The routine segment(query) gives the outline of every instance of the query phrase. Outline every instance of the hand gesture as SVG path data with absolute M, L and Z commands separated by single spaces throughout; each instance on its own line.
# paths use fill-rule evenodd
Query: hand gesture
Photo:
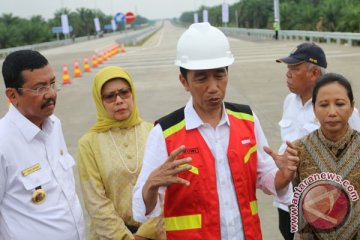
M 266 146 L 264 146 L 264 151 L 271 156 L 274 160 L 276 164 L 279 169 L 279 171 L 277 174 L 279 178 L 279 182 L 277 189 L 280 189 L 285 186 L 292 181 L 295 176 L 296 171 L 299 164 L 299 160 L 298 153 L 294 146 L 289 142 L 287 141 L 286 143 L 288 147 L 287 148 L 284 154 L 281 155 L 276 152 L 270 148 Z
M 187 164 L 191 161 L 191 158 L 176 159 L 178 156 L 182 154 L 185 149 L 185 146 L 180 146 L 171 153 L 166 161 L 159 167 L 152 172 L 149 176 L 143 188 L 142 193 L 146 209 L 146 215 L 150 213 L 154 208 L 157 202 L 157 198 L 158 192 L 159 187 L 166 187 L 172 184 L 183 184 L 187 186 L 190 185 L 190 182 L 182 178 L 178 177 L 178 173 L 186 171 L 191 169 L 191 166 Z
M 157 187 L 168 186 L 172 184 L 179 184 L 190 185 L 190 182 L 184 179 L 178 177 L 178 173 L 186 171 L 191 169 L 191 166 L 187 164 L 191 161 L 191 158 L 176 159 L 178 156 L 182 154 L 185 149 L 185 146 L 181 146 L 176 149 L 171 153 L 166 161 L 158 168 L 153 171 L 149 176 L 148 181 L 152 187 Z

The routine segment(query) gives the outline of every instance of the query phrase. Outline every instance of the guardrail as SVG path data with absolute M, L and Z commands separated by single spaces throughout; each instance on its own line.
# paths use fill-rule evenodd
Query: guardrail
M 127 45 L 136 45 L 141 42 L 146 38 L 147 38 L 158 30 L 163 26 L 159 24 L 158 25 L 150 27 L 137 31 L 130 32 L 128 31 L 126 32 L 122 35 L 116 40 L 119 44 L 124 43 Z
M 62 46 L 67 45 L 72 43 L 72 40 L 70 39 L 66 39 L 62 40 L 49 42 L 39 43 L 40 44 L 26 45 L 17 47 L 2 49 L 0 49 L 0 58 L 4 57 L 11 53 L 12 52 L 19 50 L 25 49 L 40 50 Z M 79 41 L 78 39 L 77 37 L 77 41 Z
M 328 43 L 335 42 L 340 45 L 341 44 L 345 44 L 348 46 L 353 46 L 354 41 L 360 41 L 360 33 L 340 32 L 323 32 L 309 31 L 287 30 L 279 30 L 279 39 L 286 40 L 299 40 L 319 42 L 326 42 Z M 274 38 L 274 30 L 264 29 L 257 29 L 235 28 L 220 28 L 226 35 L 237 38 L 245 38 L 253 40 L 270 39 Z
M 71 39 L 67 39 L 55 41 L 41 43 L 37 44 L 21 46 L 12 48 L 0 49 L 0 59 L 15 51 L 25 49 L 30 49 L 38 51 L 62 46 L 80 42 L 88 41 L 94 39 L 98 39 L 100 36 L 95 37 L 91 36 L 86 36 L 82 37 L 79 37 L 73 40 Z M 123 43 L 136 45 L 136 44 L 155 32 L 162 26 L 160 24 L 155 26 L 150 26 L 142 29 L 136 30 L 129 30 L 122 32 L 116 32 L 104 34 L 103 36 L 119 35 L 119 38 L 117 40 L 118 43 Z

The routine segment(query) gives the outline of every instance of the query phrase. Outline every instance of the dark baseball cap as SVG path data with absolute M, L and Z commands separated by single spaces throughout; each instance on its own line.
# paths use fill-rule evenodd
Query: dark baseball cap
M 299 45 L 290 53 L 291 54 L 287 57 L 281 58 L 276 60 L 276 62 L 283 62 L 289 65 L 294 65 L 298 64 L 302 62 L 307 62 L 312 63 L 321 67 L 325 68 L 327 67 L 327 63 L 324 51 L 319 46 L 314 43 L 303 43 Z

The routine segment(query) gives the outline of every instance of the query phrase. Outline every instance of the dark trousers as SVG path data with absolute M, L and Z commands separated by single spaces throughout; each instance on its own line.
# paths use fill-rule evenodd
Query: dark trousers
M 285 240 L 293 240 L 294 235 L 295 234 L 290 232 L 290 216 L 289 212 L 283 210 L 279 208 L 278 207 L 279 221 L 279 229 L 282 235 Z

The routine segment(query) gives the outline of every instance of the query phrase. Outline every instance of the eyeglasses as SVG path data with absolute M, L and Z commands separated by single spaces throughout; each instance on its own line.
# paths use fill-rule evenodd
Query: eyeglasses
M 51 82 L 50 85 L 46 85 L 35 88 L 34 89 L 30 88 L 17 88 L 18 90 L 23 91 L 27 91 L 31 92 L 36 95 L 42 95 L 46 93 L 51 89 L 55 90 L 55 91 L 59 90 L 57 88 L 57 81 L 53 81 L 55 82 Z
M 126 99 L 130 97 L 132 93 L 130 87 L 126 87 L 128 88 L 123 88 L 119 90 L 108 93 L 103 95 L 102 97 L 103 101 L 108 102 L 106 103 L 111 103 L 116 101 L 117 96 L 118 96 L 123 99 Z

